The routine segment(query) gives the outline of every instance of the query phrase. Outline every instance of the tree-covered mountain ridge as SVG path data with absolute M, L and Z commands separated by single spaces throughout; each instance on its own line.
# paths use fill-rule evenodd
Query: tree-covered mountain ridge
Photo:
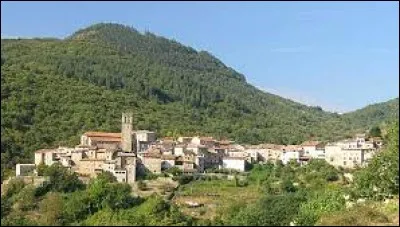
M 149 32 L 142 34 L 132 28 L 123 25 L 102 23 L 91 26 L 78 31 L 65 39 L 2 39 L 1 46 L 1 142 L 2 160 L 15 160 L 23 154 L 29 154 L 36 149 L 61 145 L 73 145 L 79 142 L 80 133 L 91 130 L 119 131 L 121 112 L 131 109 L 134 113 L 134 126 L 138 129 L 147 129 L 156 131 L 159 136 L 198 135 L 206 135 L 229 138 L 241 143 L 263 143 L 296 144 L 308 139 L 333 140 L 360 132 L 393 118 L 398 118 L 398 98 L 385 103 L 375 105 L 350 113 L 341 115 L 324 111 L 320 108 L 307 106 L 260 90 L 247 82 L 244 76 L 226 65 L 206 51 L 198 51 L 172 40 L 157 36 Z

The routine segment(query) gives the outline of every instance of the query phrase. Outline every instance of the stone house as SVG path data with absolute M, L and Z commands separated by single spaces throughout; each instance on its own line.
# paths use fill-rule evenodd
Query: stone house
M 136 138 L 136 134 L 132 130 L 133 126 L 131 125 L 133 121 L 131 114 L 122 114 L 122 124 L 121 133 L 97 132 L 87 132 L 82 135 L 81 138 L 80 144 L 74 148 L 61 147 L 54 149 L 42 149 L 35 152 L 35 164 L 36 166 L 42 163 L 46 165 L 51 165 L 55 163 L 59 163 L 65 167 L 69 168 L 80 175 L 94 177 L 99 173 L 103 171 L 108 171 L 114 174 L 120 182 L 133 183 L 136 179 L 136 154 L 134 138 Z
M 222 168 L 227 169 L 234 169 L 241 172 L 244 172 L 246 167 L 246 159 L 243 157 L 235 157 L 225 156 L 224 158 L 223 156 L 223 161 Z
M 300 145 L 303 150 L 303 155 L 310 158 L 319 159 L 325 159 L 325 144 L 319 141 L 305 141 Z

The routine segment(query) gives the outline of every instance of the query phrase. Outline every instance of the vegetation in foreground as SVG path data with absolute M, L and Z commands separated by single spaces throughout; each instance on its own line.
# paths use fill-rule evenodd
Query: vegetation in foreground
M 238 175 L 231 179 L 212 179 L 216 177 L 198 177 L 176 176 L 182 184 L 171 202 L 155 194 L 146 198 L 132 196 L 130 185 L 115 182 L 115 178 L 107 172 L 103 173 L 86 186 L 73 174 L 58 165 L 40 168 L 44 175 L 48 176 L 48 181 L 40 187 L 34 187 L 19 180 L 10 182 L 1 200 L 1 225 L 8 225 L 187 225 L 250 225 L 283 226 L 292 223 L 299 225 L 393 225 L 398 224 L 398 205 L 399 187 L 398 175 L 399 161 L 398 157 L 399 153 L 398 140 L 399 126 L 397 122 L 388 129 L 387 146 L 384 151 L 375 157 L 369 166 L 354 172 L 354 182 L 350 182 L 343 177 L 343 171 L 334 168 L 321 160 L 314 160 L 304 167 L 294 163 L 284 166 L 280 163 L 273 164 L 257 165 L 253 168 L 248 176 Z M 183 207 L 185 199 L 203 204 L 203 207 L 191 208 Z

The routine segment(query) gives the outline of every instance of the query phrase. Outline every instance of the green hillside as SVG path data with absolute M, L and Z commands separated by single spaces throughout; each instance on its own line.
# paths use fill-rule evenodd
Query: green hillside
M 75 33 L 64 40 L 52 39 L 37 39 L 1 40 L 1 141 L 2 169 L 12 167 L 16 161 L 32 160 L 31 152 L 36 149 L 60 145 L 72 145 L 78 143 L 80 134 L 88 130 L 120 131 L 120 112 L 130 109 L 135 113 L 134 120 L 136 129 L 147 129 L 154 130 L 161 136 L 194 135 L 199 134 L 230 138 L 241 143 L 270 143 L 295 144 L 311 138 L 325 140 L 333 140 L 358 131 L 362 131 L 390 117 L 398 118 L 398 99 L 377 107 L 372 106 L 352 113 L 341 115 L 325 112 L 320 108 L 307 106 L 259 90 L 246 82 L 245 77 L 227 66 L 207 52 L 195 50 L 178 43 L 150 33 L 142 34 L 132 28 L 115 24 L 96 24 Z
M 373 104 L 363 108 L 343 115 L 345 119 L 352 122 L 355 127 L 365 128 L 369 128 L 374 125 L 382 127 L 390 121 L 395 120 L 399 118 L 399 98 L 396 98 L 385 102 Z

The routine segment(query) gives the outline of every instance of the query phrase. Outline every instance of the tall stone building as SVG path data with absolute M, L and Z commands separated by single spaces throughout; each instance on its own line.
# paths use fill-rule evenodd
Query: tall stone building
M 136 140 L 132 137 L 134 137 L 133 130 L 133 115 L 130 111 L 130 113 L 122 113 L 122 117 L 121 134 L 121 148 L 123 152 L 131 152 L 136 151 L 135 142 Z

